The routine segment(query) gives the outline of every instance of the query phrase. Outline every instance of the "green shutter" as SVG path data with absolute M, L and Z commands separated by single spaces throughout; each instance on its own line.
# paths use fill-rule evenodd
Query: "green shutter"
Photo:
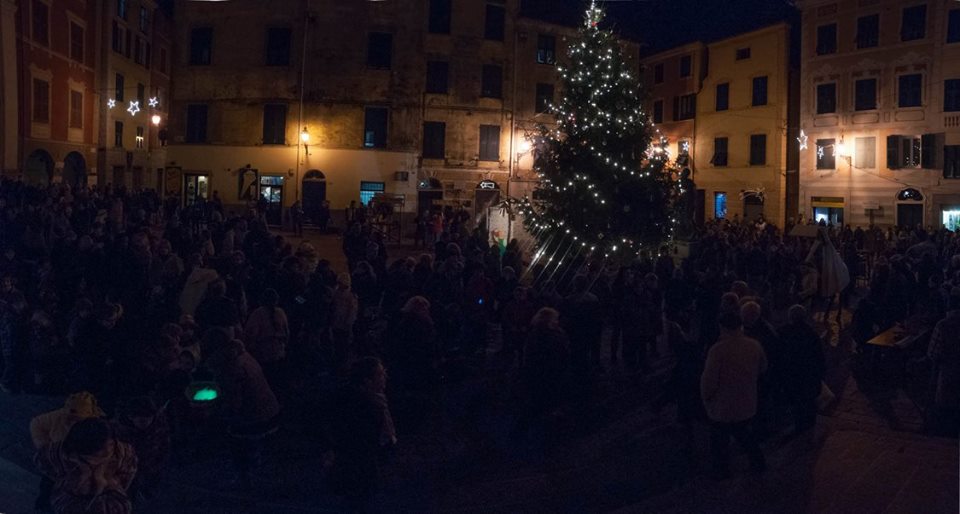
M 900 141 L 901 137 L 897 135 L 887 136 L 887 167 L 890 169 L 899 169 L 901 161 L 900 156 Z

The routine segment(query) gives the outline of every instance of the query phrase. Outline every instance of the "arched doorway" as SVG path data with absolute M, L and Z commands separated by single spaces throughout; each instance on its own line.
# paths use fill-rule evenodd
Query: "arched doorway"
M 27 159 L 24 174 L 24 181 L 29 184 L 34 185 L 48 185 L 52 179 L 54 168 L 54 163 L 50 154 L 44 150 L 39 149 L 32 152 Z
M 63 178 L 63 182 L 69 185 L 73 188 L 84 188 L 87 184 L 87 175 L 85 159 L 79 152 L 71 152 L 64 158 Z
M 764 200 L 763 196 L 753 193 L 749 194 L 745 194 L 743 198 L 744 205 L 743 208 L 743 221 L 753 222 L 763 214 L 764 206 Z
M 483 233 L 487 233 L 489 226 L 489 219 L 490 209 L 500 202 L 500 189 L 498 184 L 491 180 L 483 180 L 477 184 L 475 194 L 475 218 L 477 225 Z
M 418 181 L 417 210 L 419 216 L 424 217 L 425 213 L 429 213 L 433 206 L 434 200 L 443 200 L 443 192 L 442 185 L 438 179 L 434 178 L 425 178 Z
M 302 180 L 303 202 L 303 210 L 308 219 L 317 225 L 322 229 L 325 229 L 329 220 L 329 208 L 324 205 L 326 198 L 326 182 L 324 173 L 317 169 L 312 169 L 307 171 Z
M 906 188 L 898 192 L 897 197 L 897 226 L 905 228 L 912 229 L 923 225 L 924 205 L 923 203 L 924 197 L 920 191 L 914 188 Z

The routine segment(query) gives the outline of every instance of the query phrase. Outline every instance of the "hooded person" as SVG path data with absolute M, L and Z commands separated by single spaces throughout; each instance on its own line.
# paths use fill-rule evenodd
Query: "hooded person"
M 209 284 L 217 280 L 219 276 L 215 270 L 203 266 L 202 257 L 198 254 L 194 254 L 191 259 L 192 269 L 187 279 L 179 298 L 179 305 L 183 314 L 187 314 L 193 316 L 204 297 Z

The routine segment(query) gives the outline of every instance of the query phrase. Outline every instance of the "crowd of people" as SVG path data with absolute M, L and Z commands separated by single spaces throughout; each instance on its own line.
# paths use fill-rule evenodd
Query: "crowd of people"
M 133 501 L 147 501 L 160 485 L 174 443 L 212 431 L 226 436 L 239 487 L 251 487 L 263 445 L 304 409 L 305 393 L 316 380 L 330 378 L 336 385 L 320 403 L 328 414 L 319 428 L 332 456 L 324 472 L 330 488 L 359 510 L 375 491 L 382 464 L 399 438 L 429 411 L 465 362 L 481 369 L 495 359 L 515 397 L 515 436 L 520 440 L 547 440 L 557 416 L 574 416 L 598 394 L 591 384 L 610 374 L 650 378 L 658 369 L 668 369 L 654 408 L 676 403 L 677 421 L 686 429 L 709 424 L 714 475 L 730 474 L 729 438 L 742 444 L 755 472 L 766 466 L 759 442 L 788 428 L 799 434 L 814 427 L 826 369 L 822 327 L 833 310 L 855 309 L 849 330 L 858 351 L 868 352 L 868 340 L 897 322 L 919 317 L 930 330 L 928 353 L 938 419 L 956 424 L 960 346 L 955 335 L 960 313 L 960 240 L 950 231 L 816 227 L 813 237 L 794 236 L 770 224 L 711 222 L 702 227 L 683 258 L 669 248 L 640 252 L 631 263 L 586 258 L 557 273 L 547 260 L 530 263 L 530 248 L 515 240 L 494 246 L 466 211 L 430 216 L 428 247 L 420 256 L 390 259 L 384 238 L 356 208 L 349 212 L 341 243 L 348 269 L 336 270 L 309 242 L 295 242 L 269 231 L 261 209 L 229 213 L 217 199 L 189 208 L 153 192 L 106 187 L 75 190 L 58 184 L 43 189 L 7 180 L 0 183 L 0 337 L 3 391 L 69 395 L 63 408 L 35 419 L 30 427 L 44 479 L 37 507 L 58 512 L 129 512 Z M 213 388 L 217 399 L 205 403 L 190 393 Z M 407 414 L 395 424 L 390 410 L 399 402 Z M 867 293 L 859 300 L 858 282 Z

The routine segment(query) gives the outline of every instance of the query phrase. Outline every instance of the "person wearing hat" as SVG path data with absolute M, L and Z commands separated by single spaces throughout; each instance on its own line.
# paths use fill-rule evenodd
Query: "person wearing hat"
M 30 433 L 34 446 L 39 450 L 45 447 L 64 441 L 73 425 L 85 419 L 102 417 L 104 413 L 98 406 L 96 398 L 90 393 L 85 391 L 70 395 L 66 400 L 64 407 L 34 417 L 30 423 Z M 39 488 L 39 493 L 35 503 L 35 508 L 39 511 L 48 510 L 53 482 L 50 478 L 43 476 Z

